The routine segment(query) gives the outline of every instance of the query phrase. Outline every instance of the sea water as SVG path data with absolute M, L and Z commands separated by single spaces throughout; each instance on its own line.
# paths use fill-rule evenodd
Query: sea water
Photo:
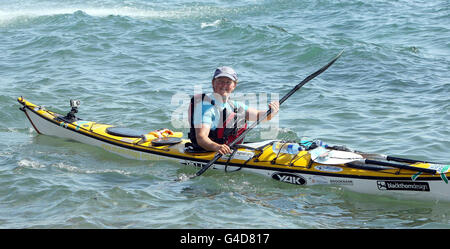
M 19 108 L 16 98 L 22 96 L 34 103 L 63 114 L 69 112 L 69 99 L 81 100 L 78 116 L 86 120 L 145 130 L 168 128 L 186 133 L 187 98 L 196 92 L 210 92 L 214 68 L 224 65 L 231 66 L 237 71 L 239 79 L 236 90 L 258 109 L 266 109 L 269 102 L 280 98 L 308 75 L 321 67 L 342 50 L 344 54 L 333 66 L 299 90 L 284 103 L 274 122 L 256 129 L 247 136 L 248 141 L 271 139 L 299 140 L 304 137 L 319 139 L 331 145 L 340 144 L 363 151 L 449 163 L 450 81 L 450 14 L 448 1 L 410 1 L 268 0 L 224 1 L 216 0 L 188 1 L 102 0 L 84 1 L 25 0 L 0 2 L 0 228 L 450 228 L 449 203 L 410 201 L 354 193 L 338 187 L 302 187 L 281 183 L 249 173 L 208 171 L 201 177 L 181 182 L 173 181 L 181 176 L 194 173 L 197 169 L 169 161 L 138 161 L 120 157 L 98 148 L 67 140 L 37 134 Z

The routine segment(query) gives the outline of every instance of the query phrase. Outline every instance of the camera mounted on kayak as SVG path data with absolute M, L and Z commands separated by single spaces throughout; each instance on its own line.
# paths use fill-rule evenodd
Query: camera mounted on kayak
M 65 117 L 60 117 L 60 119 L 66 122 L 70 123 L 74 122 L 78 120 L 80 120 L 80 118 L 77 118 L 74 114 L 78 112 L 78 108 L 80 105 L 80 100 L 73 100 L 71 99 L 70 101 L 71 111 L 67 113 Z

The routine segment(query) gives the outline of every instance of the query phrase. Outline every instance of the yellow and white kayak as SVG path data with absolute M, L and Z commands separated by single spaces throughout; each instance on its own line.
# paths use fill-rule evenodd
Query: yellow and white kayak
M 211 168 L 225 170 L 229 172 L 240 170 L 259 174 L 284 183 L 300 185 L 335 185 L 354 191 L 362 193 L 392 196 L 403 199 L 435 200 L 450 201 L 450 186 L 447 179 L 450 165 L 422 162 L 405 159 L 405 162 L 392 157 L 374 154 L 366 154 L 340 150 L 332 147 L 298 151 L 298 154 L 277 153 L 273 152 L 273 143 L 282 141 L 273 140 L 254 143 L 247 143 L 238 146 L 235 154 L 223 156 Z M 82 143 L 100 147 L 108 151 L 128 158 L 140 160 L 175 160 L 184 165 L 201 167 L 215 157 L 215 152 L 198 152 L 190 151 L 186 146 L 190 141 L 183 138 L 183 133 L 166 130 L 153 131 L 143 134 L 138 133 L 132 134 L 133 130 L 95 122 L 76 119 L 69 119 L 65 116 L 31 103 L 20 96 L 17 101 L 22 105 L 21 109 L 24 113 L 37 133 L 47 135 L 72 139 Z M 175 142 L 158 143 L 165 140 Z M 395 164 L 387 160 L 396 160 Z

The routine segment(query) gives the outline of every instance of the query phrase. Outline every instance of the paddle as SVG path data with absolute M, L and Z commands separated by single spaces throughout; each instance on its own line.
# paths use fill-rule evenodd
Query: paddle
M 327 64 L 321 68 L 317 71 L 307 77 L 302 81 L 298 84 L 279 101 L 279 106 L 284 102 L 293 94 L 309 81 L 316 77 L 327 69 L 342 55 L 343 51 L 341 51 L 338 55 Z M 233 147 L 237 142 L 242 140 L 248 132 L 258 125 L 264 119 L 272 113 L 270 108 L 263 116 L 258 118 L 256 122 L 255 122 L 231 143 L 230 142 L 229 147 Z M 201 175 L 211 166 L 219 159 L 223 156 L 218 152 L 213 159 L 205 165 L 194 175 L 188 178 L 193 178 Z
M 401 162 L 414 164 L 412 163 L 425 163 L 436 164 L 440 164 L 440 163 L 425 161 L 410 159 L 395 157 L 387 155 L 379 154 L 374 154 L 354 151 L 364 156 L 383 160 Z
M 424 172 L 432 174 L 441 173 L 450 167 L 450 165 L 445 165 L 441 163 L 419 160 L 403 158 L 386 155 L 382 154 L 368 153 L 349 149 L 345 147 L 339 146 L 328 146 L 327 149 L 333 149 L 333 151 L 338 151 L 352 154 L 363 157 L 364 159 L 357 160 L 357 157 L 353 160 L 350 157 L 352 156 L 347 156 L 348 160 L 343 164 L 348 163 L 354 161 L 358 161 L 367 164 L 372 164 L 376 165 L 393 167 L 397 168 L 413 170 Z M 382 160 L 398 162 L 406 163 L 411 164 L 420 163 L 425 164 L 429 164 L 429 168 L 425 168 L 409 165 L 385 162 L 375 160 Z M 344 160 L 343 156 L 338 153 L 337 160 Z M 326 160 L 325 158 L 321 160 Z
M 423 168 L 409 165 L 379 161 L 371 159 L 365 158 L 361 155 L 353 152 L 334 150 L 328 150 L 322 147 L 318 147 L 310 151 L 312 161 L 322 164 L 336 165 L 341 164 L 345 164 L 355 162 L 359 162 L 364 164 L 368 164 L 392 167 L 401 169 L 405 169 L 417 171 L 426 173 L 435 174 L 439 171 L 433 168 Z M 394 159 L 388 156 L 384 157 L 382 155 L 372 154 L 377 156 L 381 159 L 385 160 Z M 404 162 L 409 163 L 413 163 L 420 162 L 414 160 L 408 159 L 400 159 Z M 439 164 L 435 164 L 434 167 L 443 168 L 447 165 Z M 373 155 L 371 154 L 364 154 L 367 155 Z M 393 158 L 398 159 L 400 158 Z

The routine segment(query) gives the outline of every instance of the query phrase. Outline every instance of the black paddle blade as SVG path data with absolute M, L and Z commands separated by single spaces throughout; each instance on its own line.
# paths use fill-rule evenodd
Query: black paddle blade
M 294 93 L 304 85 L 311 80 L 319 75 L 326 70 L 333 64 L 334 64 L 336 60 L 338 60 L 341 55 L 343 54 L 344 50 L 342 50 L 338 55 L 327 64 L 312 74 L 308 76 L 302 81 L 298 84 L 287 94 L 279 101 L 280 105 L 286 100 Z

